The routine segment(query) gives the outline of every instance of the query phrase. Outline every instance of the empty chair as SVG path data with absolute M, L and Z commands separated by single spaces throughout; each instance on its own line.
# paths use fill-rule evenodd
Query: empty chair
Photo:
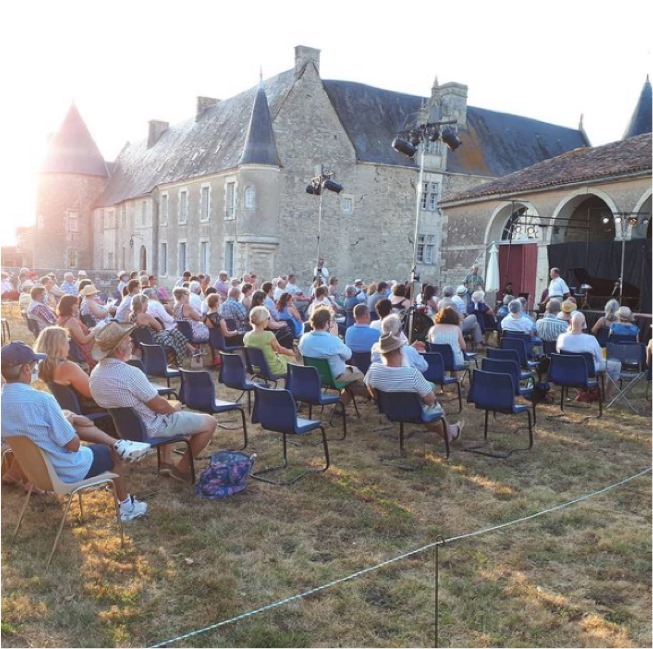
M 343 389 L 348 392 L 351 397 L 357 415 L 359 415 L 358 408 L 355 399 L 355 395 L 350 385 L 338 381 L 333 375 L 328 359 L 324 358 L 316 358 L 307 356 L 303 356 L 304 365 L 314 367 L 318 372 L 321 383 L 324 388 L 338 390 L 339 392 Z
M 236 411 L 240 413 L 242 420 L 244 440 L 243 446 L 238 450 L 246 448 L 248 441 L 244 409 L 243 404 L 217 399 L 216 394 L 216 388 L 209 371 L 195 371 L 180 369 L 182 380 L 179 397 L 182 403 L 191 409 L 211 414 L 217 414 Z
M 160 396 L 173 397 L 174 399 L 178 399 L 178 395 L 176 390 L 171 387 L 160 385 L 154 382 L 149 382 L 157 391 Z M 138 368 L 146 375 L 145 368 L 141 359 L 137 358 L 130 358 L 126 363 Z
M 79 499 L 80 511 L 80 518 L 83 518 L 82 499 L 82 492 L 88 489 L 100 487 L 105 485 L 110 487 L 114 500 L 117 521 L 121 539 L 121 545 L 124 546 L 124 538 L 118 498 L 113 479 L 120 477 L 116 474 L 106 471 L 94 477 L 71 483 L 65 483 L 60 480 L 46 454 L 29 438 L 22 436 L 10 436 L 5 438 L 29 483 L 30 487 L 23 505 L 11 542 L 13 543 L 18 532 L 33 490 L 51 491 L 58 495 L 67 495 L 68 499 L 64 511 L 53 545 L 46 564 L 46 569 L 50 564 L 60 538 L 62 531 L 73 497 L 77 494 Z
M 344 440 L 347 435 L 347 427 L 346 410 L 340 399 L 340 395 L 332 395 L 323 390 L 319 374 L 316 368 L 311 366 L 304 366 L 292 364 L 288 364 L 286 380 L 286 387 L 292 394 L 296 402 L 306 403 L 309 409 L 308 416 L 311 420 L 313 406 L 321 406 L 334 405 L 332 416 L 340 403 L 342 408 L 343 426 L 343 435 L 338 441 Z
M 277 390 L 256 385 L 254 389 L 256 394 L 254 413 L 252 419 L 253 423 L 259 423 L 263 429 L 270 431 L 281 433 L 282 437 L 283 460 L 280 465 L 270 467 L 251 473 L 252 478 L 277 485 L 290 485 L 311 472 L 326 471 L 330 465 L 330 461 L 327 437 L 321 422 L 297 417 L 297 405 L 290 391 L 285 389 Z M 287 449 L 288 443 L 287 436 L 299 436 L 308 434 L 315 430 L 320 430 L 324 452 L 325 464 L 320 468 L 311 468 L 304 471 L 290 480 L 283 482 L 266 477 L 269 473 L 287 468 L 288 464 Z
M 69 410 L 75 414 L 82 415 L 95 422 L 108 418 L 109 414 L 106 410 L 99 412 L 83 413 L 79 401 L 77 393 L 71 386 L 66 386 L 51 382 L 47 382 L 46 385 L 62 409 Z
M 352 352 L 352 355 L 348 362 L 351 365 L 357 367 L 365 375 L 371 363 L 371 351 L 369 352 Z
M 529 405 L 515 404 L 515 389 L 512 375 L 505 373 L 490 372 L 483 370 L 475 370 L 472 377 L 472 384 L 470 391 L 475 408 L 485 410 L 484 425 L 484 445 L 467 448 L 466 450 L 479 453 L 493 457 L 507 457 L 516 451 L 532 449 L 533 443 L 533 435 L 531 415 Z M 489 452 L 482 450 L 488 439 L 488 421 L 490 412 L 514 415 L 526 413 L 528 420 L 528 430 L 529 442 L 526 448 L 513 448 L 506 452 Z
M 522 387 L 520 384 L 520 369 L 516 361 L 509 359 L 505 359 L 484 358 L 482 361 L 482 370 L 492 372 L 509 374 L 512 377 L 515 390 L 515 396 L 520 396 L 528 400 L 532 400 L 533 424 L 536 424 L 536 403 L 533 397 L 533 387 Z
M 628 397 L 636 386 L 645 379 L 650 370 L 646 365 L 646 347 L 644 343 L 633 342 L 618 344 L 607 342 L 606 347 L 608 359 L 620 361 L 621 365 L 619 376 L 619 385 L 615 385 L 617 392 L 610 402 L 606 405 L 606 409 L 621 401 L 625 402 L 635 413 L 636 411 Z
M 252 376 L 252 378 L 258 378 L 263 380 L 266 386 L 271 383 L 276 387 L 278 381 L 286 376 L 283 374 L 273 374 L 270 369 L 264 353 L 261 349 L 253 347 L 245 347 L 245 353 L 247 361 L 248 371 Z
M 379 389 L 375 390 L 379 411 L 383 414 L 392 422 L 398 422 L 400 426 L 400 434 L 399 438 L 401 455 L 405 455 L 404 442 L 404 427 L 406 423 L 419 425 L 432 424 L 442 420 L 445 431 L 443 438 L 445 444 L 446 458 L 450 456 L 450 447 L 447 431 L 447 425 L 442 412 L 425 413 L 419 395 L 415 392 L 386 392 Z
M 524 339 L 514 336 L 505 336 L 501 338 L 500 347 L 502 349 L 513 349 L 517 351 L 519 356 L 519 362 L 521 368 L 528 369 L 535 369 L 537 366 L 537 361 L 531 361 L 528 357 L 528 351 L 526 342 Z
M 251 413 L 251 393 L 256 385 L 246 377 L 247 372 L 245 362 L 243 358 L 240 354 L 220 352 L 221 363 L 218 378 L 219 382 L 232 389 L 242 391 L 237 401 L 238 403 L 243 395 L 247 392 L 248 406 L 248 413 Z
M 144 424 L 135 409 L 130 407 L 107 408 L 113 420 L 117 432 L 121 438 L 150 444 L 157 452 L 157 473 L 159 473 L 161 468 L 161 457 L 160 448 L 165 445 L 170 444 L 184 443 L 187 447 L 187 451 L 190 459 L 191 484 L 195 483 L 195 471 L 190 438 L 182 435 L 162 438 L 152 437 L 148 435 Z
M 175 378 L 180 378 L 181 375 L 179 369 L 171 367 L 167 363 L 167 358 L 164 348 L 160 345 L 156 344 L 152 345 L 141 343 L 142 356 L 142 360 L 145 371 L 148 376 L 154 376 L 166 379 L 167 386 L 170 387 L 170 379 Z
M 590 374 L 587 361 L 583 355 L 579 354 L 561 354 L 555 353 L 550 356 L 551 360 L 549 371 L 549 380 L 553 383 L 561 386 L 561 394 L 560 407 L 564 412 L 564 404 L 566 395 L 569 387 L 581 388 L 589 390 L 599 388 L 600 391 L 600 382 L 595 378 L 590 378 Z M 603 397 L 601 394 L 599 400 L 599 417 L 602 417 L 602 405 Z
M 517 363 L 520 368 L 520 380 L 534 380 L 533 372 L 529 370 L 525 370 L 521 368 L 521 360 L 519 352 L 515 349 L 509 348 L 487 348 L 487 357 L 502 360 L 508 359 L 513 360 Z
M 462 404 L 461 387 L 460 382 L 457 377 L 446 376 L 445 364 L 441 354 L 434 352 L 424 352 L 422 355 L 428 364 L 427 370 L 423 372 L 424 377 L 433 384 L 440 385 L 444 392 L 445 385 L 455 384 L 457 387 L 458 398 L 459 404 L 459 412 L 462 412 Z

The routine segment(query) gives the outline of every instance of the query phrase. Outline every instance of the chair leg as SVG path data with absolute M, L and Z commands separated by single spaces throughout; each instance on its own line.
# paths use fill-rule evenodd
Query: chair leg
M 404 442 L 404 423 L 400 421 L 400 451 L 401 455 L 405 455 Z
M 461 390 L 461 386 L 460 382 L 456 382 L 458 394 L 459 408 L 459 413 L 462 412 L 462 401 Z
M 488 428 L 489 410 L 485 410 L 484 425 L 484 440 L 487 440 L 488 436 Z
M 59 541 L 61 535 L 68 511 L 70 507 L 74 494 L 74 492 L 70 494 L 70 495 L 66 504 L 64 511 L 57 533 L 53 544 L 52 549 L 48 558 L 45 569 L 47 570 L 49 566 Z
M 77 493 L 78 497 L 80 513 L 80 522 L 84 522 L 84 516 L 83 509 L 82 496 L 81 491 Z
M 115 484 L 112 479 L 108 484 L 110 484 L 113 496 L 116 513 L 116 517 L 121 540 L 121 547 L 124 547 L 124 530 L 122 521 L 120 515 L 120 506 L 116 488 Z
M 247 431 L 246 420 L 244 410 L 245 409 L 241 408 L 239 409 L 241 414 L 243 427 L 244 441 L 244 442 L 243 446 L 238 450 L 243 450 L 247 447 L 248 443 L 248 435 Z
M 30 487 L 23 504 L 16 527 L 12 536 L 10 544 L 13 544 L 21 524 L 32 492 L 34 487 L 30 482 Z
M 533 435 L 531 416 L 531 415 L 530 411 L 526 410 L 526 413 L 528 417 L 528 426 L 529 440 L 529 444 L 528 449 L 530 450 L 532 447 L 534 442 Z
M 561 411 L 564 411 L 564 402 L 566 390 L 566 386 L 562 385 L 564 386 L 561 386 L 561 390 L 560 407 Z

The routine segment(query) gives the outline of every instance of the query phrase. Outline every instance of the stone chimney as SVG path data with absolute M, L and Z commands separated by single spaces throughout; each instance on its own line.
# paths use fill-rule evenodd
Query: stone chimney
M 200 96 L 198 96 L 197 99 L 196 112 L 196 116 L 195 121 L 198 121 L 202 114 L 209 108 L 217 104 L 222 100 L 215 98 Z
M 169 127 L 169 123 L 164 121 L 154 120 L 150 120 L 149 125 L 148 140 L 147 147 L 150 148 L 157 142 L 160 137 Z
M 439 96 L 442 120 L 457 120 L 458 126 L 462 126 L 466 124 L 468 86 L 455 82 L 451 82 L 442 85 L 437 88 L 437 93 Z
M 322 50 L 300 45 L 295 47 L 295 77 L 298 79 L 307 64 L 312 63 L 315 65 L 316 70 L 319 76 L 320 62 L 320 51 Z

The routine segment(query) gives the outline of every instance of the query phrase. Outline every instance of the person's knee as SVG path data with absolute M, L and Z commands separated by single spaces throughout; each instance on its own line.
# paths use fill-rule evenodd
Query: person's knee
M 217 421 L 212 415 L 206 414 L 202 414 L 202 423 L 200 428 L 199 433 L 212 434 L 214 433 L 217 427 Z

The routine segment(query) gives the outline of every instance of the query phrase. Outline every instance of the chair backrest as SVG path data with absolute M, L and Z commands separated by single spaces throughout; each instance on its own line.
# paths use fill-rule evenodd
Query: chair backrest
M 513 381 L 514 392 L 515 396 L 520 394 L 520 369 L 518 364 L 515 360 L 510 359 L 483 358 L 481 369 L 484 371 L 506 374 L 510 375 Z
M 178 330 L 186 337 L 189 342 L 193 342 L 193 333 L 191 324 L 187 321 L 183 320 L 176 320 L 175 322 Z
M 474 370 L 473 375 L 473 401 L 477 409 L 492 410 L 502 412 L 511 411 L 513 407 L 515 391 L 513 385 L 513 379 L 509 374 L 493 372 L 482 370 Z
M 143 343 L 152 345 L 155 344 L 154 338 L 152 333 L 149 327 L 136 327 L 133 331 L 131 335 L 133 341 L 138 347 Z
M 574 352 L 562 350 L 561 349 L 560 354 L 573 355 L 577 355 L 581 356 L 585 359 L 588 377 L 592 378 L 596 378 L 596 372 L 594 360 L 594 356 L 589 352 Z
M 376 395 L 379 412 L 386 415 L 389 420 L 394 422 L 415 423 L 422 423 L 422 405 L 418 394 L 414 392 L 388 392 L 376 389 Z
M 503 330 L 502 337 L 513 338 L 524 340 L 526 342 L 530 342 L 531 338 L 530 334 L 523 332 L 514 331 L 508 330 Z
M 622 334 L 610 333 L 608 337 L 608 341 L 612 343 L 616 343 L 617 344 L 627 342 L 637 342 L 637 334 Z
M 314 367 L 318 372 L 322 386 L 332 388 L 338 388 L 338 384 L 332 372 L 328 359 L 303 356 L 304 365 Z
M 445 371 L 449 372 L 455 370 L 453 350 L 449 344 L 443 344 L 428 342 L 427 340 L 426 345 L 427 352 L 434 352 L 440 354 L 444 363 Z
M 219 373 L 219 382 L 230 388 L 243 390 L 247 389 L 246 382 L 246 368 L 244 358 L 239 354 L 221 352 L 220 353 L 221 363 Z
M 35 338 L 38 338 L 40 331 L 39 323 L 34 319 L 26 317 L 26 321 L 29 331 L 33 334 Z
M 80 315 L 80 319 L 87 327 L 91 328 L 95 327 L 98 321 L 96 319 L 92 314 L 88 313 Z
M 544 354 L 548 356 L 552 353 L 556 353 L 556 347 L 557 341 L 542 341 L 542 345 Z
M 635 342 L 620 343 L 606 342 L 607 359 L 615 359 L 621 361 L 623 370 L 628 367 L 636 367 L 638 371 L 643 371 L 646 366 L 646 347 L 645 343 Z
M 245 353 L 248 366 L 248 370 L 251 374 L 255 374 L 265 379 L 275 380 L 276 376 L 271 372 L 264 353 L 261 349 L 253 347 L 245 347 Z
M 607 341 L 609 337 L 610 327 L 604 326 L 597 331 L 596 336 L 598 342 L 601 347 L 605 347 Z
M 208 371 L 196 371 L 180 369 L 182 381 L 179 396 L 181 402 L 191 409 L 206 412 L 212 412 L 215 405 L 216 395 L 215 386 Z
M 84 363 L 85 359 L 82 353 L 79 345 L 75 339 L 71 337 L 69 340 L 69 351 L 68 358 L 76 363 Z
M 428 364 L 428 368 L 423 372 L 422 372 L 427 381 L 435 384 L 439 384 L 443 382 L 445 377 L 445 366 L 443 358 L 441 354 L 436 352 L 423 352 L 421 355 Z
M 131 358 L 127 360 L 127 364 L 136 367 L 141 370 L 144 374 L 146 374 L 145 367 L 141 359 L 137 358 Z
M 519 363 L 521 367 L 527 367 L 527 355 L 526 344 L 523 339 L 517 337 L 505 336 L 505 334 L 502 338 L 500 343 L 501 349 L 512 349 L 517 351 L 519 358 Z
M 295 400 L 289 390 L 267 388 L 256 385 L 254 389 L 255 393 L 255 406 L 252 421 L 261 425 L 264 429 L 284 433 L 295 433 L 297 424 L 297 408 Z
M 488 347 L 486 351 L 487 358 L 492 358 L 500 360 L 514 360 L 521 367 L 520 359 L 518 351 L 514 349 L 502 348 L 494 348 Z
M 167 368 L 167 359 L 165 351 L 162 345 L 141 343 L 142 359 L 146 374 L 156 376 L 165 377 Z
M 130 407 L 122 407 L 118 408 L 106 408 L 114 423 L 115 429 L 120 438 L 127 439 L 132 441 L 149 442 L 148 436 L 144 425 L 141 419 L 134 409 Z
M 23 436 L 9 436 L 3 438 L 9 445 L 21 469 L 26 476 L 28 481 L 37 489 L 45 491 L 53 491 L 58 494 L 67 493 L 69 489 L 58 477 L 46 453 L 34 442 L 30 438 Z
M 353 366 L 357 367 L 363 374 L 366 374 L 371 364 L 371 351 L 369 352 L 353 352 L 351 357 L 348 362 Z
M 46 382 L 47 386 L 50 391 L 62 409 L 66 409 L 78 414 L 82 414 L 79 400 L 77 394 L 72 387 L 60 385 L 53 382 Z
M 287 373 L 285 385 L 286 389 L 290 391 L 296 401 L 303 401 L 309 403 L 315 403 L 319 402 L 322 390 L 320 377 L 316 368 L 311 366 L 305 366 L 289 363 L 287 367 Z
M 219 327 L 214 326 L 209 328 L 209 344 L 212 348 L 217 349 L 220 351 L 226 351 L 226 344 L 224 336 L 222 332 Z
M 562 385 L 577 386 L 586 384 L 589 377 L 587 363 L 584 357 L 580 354 L 563 354 L 555 353 L 550 356 L 551 361 L 548 374 L 550 381 L 557 384 Z

